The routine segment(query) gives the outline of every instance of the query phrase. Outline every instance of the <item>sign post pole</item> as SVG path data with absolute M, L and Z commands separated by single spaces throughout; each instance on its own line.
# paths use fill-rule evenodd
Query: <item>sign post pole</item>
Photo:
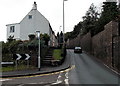
M 16 69 L 18 69 L 17 66 L 18 66 L 17 61 L 16 59 L 15 63 L 16 65 Z
M 40 63 L 41 65 L 40 60 L 40 31 L 36 31 L 37 37 L 39 41 L 38 44 L 38 70 L 40 71 L 41 66 Z

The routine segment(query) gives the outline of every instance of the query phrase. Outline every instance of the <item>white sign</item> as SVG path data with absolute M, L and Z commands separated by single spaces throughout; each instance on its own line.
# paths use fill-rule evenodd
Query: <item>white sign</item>
M 28 57 L 24 60 L 28 60 L 30 58 L 29 54 L 24 54 Z
M 15 60 L 20 60 L 22 56 L 19 54 L 15 54 L 19 57 Z
M 7 64 L 14 64 L 14 62 L 1 62 L 2 65 Z

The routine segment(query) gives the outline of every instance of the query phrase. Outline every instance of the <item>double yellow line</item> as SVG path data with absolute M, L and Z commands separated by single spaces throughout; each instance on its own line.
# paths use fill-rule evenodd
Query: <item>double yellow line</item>
M 44 74 L 37 75 L 27 76 L 18 77 L 6 78 L 0 78 L 1 79 L 14 79 L 27 78 L 37 77 L 42 76 L 54 75 L 57 74 L 67 72 L 75 68 L 75 65 L 72 65 L 70 68 L 57 72 Z

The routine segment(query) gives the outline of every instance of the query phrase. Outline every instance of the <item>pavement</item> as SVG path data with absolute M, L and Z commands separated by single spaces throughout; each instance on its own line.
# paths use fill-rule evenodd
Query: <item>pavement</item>
M 52 73 L 61 71 L 62 70 L 68 69 L 70 67 L 70 63 L 69 58 L 67 55 L 66 58 L 63 64 L 56 67 L 48 66 L 50 67 L 47 66 L 41 67 L 40 72 L 38 69 L 28 70 L 17 71 L 3 72 L 2 73 L 0 76 L 2 78 L 16 77 L 27 76 L 37 75 L 42 74 Z

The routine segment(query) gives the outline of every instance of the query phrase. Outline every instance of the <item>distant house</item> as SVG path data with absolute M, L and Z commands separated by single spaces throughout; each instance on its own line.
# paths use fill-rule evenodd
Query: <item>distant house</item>
M 35 1 L 33 5 L 33 6 L 30 12 L 22 19 L 20 23 L 9 24 L 5 25 L 7 26 L 7 38 L 12 37 L 14 38 L 12 39 L 21 40 L 29 40 L 29 39 L 28 35 L 33 34 L 35 34 L 36 31 L 40 31 L 42 33 L 47 33 L 50 37 L 52 39 L 51 37 L 54 35 L 53 32 L 53 31 L 49 22 L 37 9 L 37 5 Z M 52 44 L 55 39 L 53 40 L 50 40 L 51 42 L 50 41 L 51 45 L 50 43 L 51 46 L 55 44 Z

